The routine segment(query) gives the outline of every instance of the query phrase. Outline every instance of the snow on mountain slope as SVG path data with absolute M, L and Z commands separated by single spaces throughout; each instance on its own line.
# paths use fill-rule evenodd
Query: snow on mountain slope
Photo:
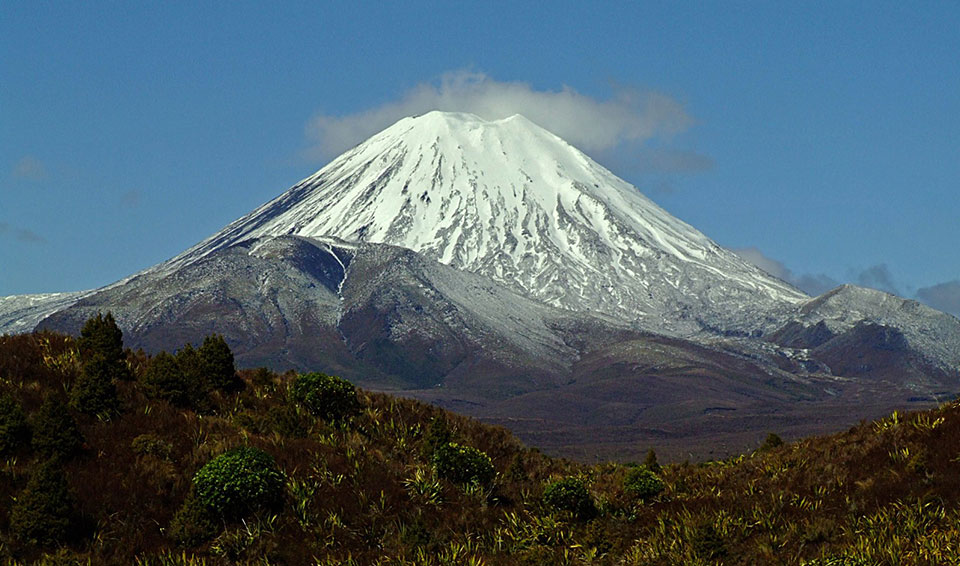
M 745 331 L 757 328 L 766 311 L 807 299 L 800 291 L 752 266 L 657 206 L 640 192 L 556 136 L 518 115 L 490 122 L 469 114 L 433 112 L 402 120 L 344 154 L 293 188 L 157 269 L 174 270 L 219 249 L 247 239 L 274 236 L 335 237 L 350 242 L 385 243 L 410 249 L 447 265 L 487 276 L 556 307 L 609 314 L 661 332 L 688 333 L 703 329 Z
M 89 291 L 19 295 L 0 297 L 0 334 L 14 334 L 32 331 L 41 320 L 53 313 L 74 303 L 80 299 L 96 291 Z
M 960 320 L 953 316 L 933 309 L 916 301 L 905 299 L 882 291 L 851 285 L 842 285 L 820 296 L 800 304 L 789 318 L 809 327 L 821 322 L 830 333 L 839 334 L 848 331 L 864 321 L 895 329 L 903 335 L 912 348 L 946 371 L 955 373 L 960 371 Z

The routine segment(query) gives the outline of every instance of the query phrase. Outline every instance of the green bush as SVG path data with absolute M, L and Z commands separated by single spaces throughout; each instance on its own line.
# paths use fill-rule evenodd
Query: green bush
M 65 402 L 59 397 L 55 395 L 47 395 L 33 420 L 33 429 L 32 444 L 35 450 L 45 457 L 65 460 L 79 453 L 82 447 L 84 440 L 75 420 L 71 415 Z
M 1 393 L 0 398 L 0 455 L 12 453 L 27 445 L 30 438 L 30 428 L 25 415 L 21 406 L 9 393 Z
M 232 352 L 222 335 L 214 334 L 206 337 L 197 351 L 205 377 L 213 388 L 227 391 L 236 389 L 241 383 L 237 377 L 236 372 L 234 357 Z
M 645 466 L 639 466 L 630 469 L 624 480 L 624 490 L 633 494 L 643 500 L 651 498 L 663 491 L 664 487 L 663 481 L 652 471 Z
M 359 413 L 360 407 L 355 388 L 350 382 L 338 377 L 315 372 L 298 375 L 294 380 L 291 391 L 291 396 L 293 400 L 302 404 L 313 414 L 331 422 L 341 421 Z
M 24 489 L 17 498 L 11 510 L 10 519 L 11 531 L 20 541 L 47 546 L 64 543 L 73 538 L 75 525 L 73 500 L 69 492 L 65 476 L 59 463 L 54 460 L 47 460 L 37 466 Z
M 251 447 L 238 447 L 221 454 L 202 467 L 193 478 L 193 482 L 198 502 L 211 511 L 227 519 L 242 517 L 250 512 L 273 507 L 282 502 L 285 481 L 282 473 L 276 469 L 274 459 L 264 451 Z
M 495 477 L 495 469 L 489 456 L 485 453 L 473 447 L 460 445 L 456 443 L 448 443 L 437 448 L 433 453 L 432 462 L 438 476 L 459 484 L 488 484 Z
M 578 518 L 585 519 L 589 518 L 595 514 L 596 509 L 591 497 L 582 480 L 576 477 L 568 477 L 547 484 L 543 493 L 543 501 L 549 507 L 557 511 L 568 512 Z

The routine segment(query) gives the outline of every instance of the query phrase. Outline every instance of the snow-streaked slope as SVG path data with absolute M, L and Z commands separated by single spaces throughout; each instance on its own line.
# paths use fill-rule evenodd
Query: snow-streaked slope
M 933 309 L 916 301 L 905 299 L 882 291 L 851 285 L 843 285 L 799 305 L 795 311 L 790 313 L 789 320 L 797 321 L 806 326 L 813 326 L 821 321 L 829 331 L 838 334 L 849 330 L 864 321 L 896 329 L 904 335 L 911 347 L 920 352 L 935 365 L 952 372 L 960 371 L 960 320 L 953 316 Z
M 72 304 L 95 291 L 82 291 L 80 292 L 71 292 L 19 295 L 0 297 L 0 334 L 14 334 L 32 331 L 39 322 L 49 315 Z
M 336 159 L 280 196 L 159 268 L 170 271 L 239 241 L 267 236 L 335 237 L 350 242 L 385 243 L 410 249 L 453 267 L 484 275 L 553 305 L 579 311 L 596 311 L 634 321 L 659 331 L 686 332 L 698 330 L 704 325 L 723 330 L 754 329 L 764 310 L 805 300 L 806 296 L 727 251 L 690 226 L 667 213 L 634 188 L 561 139 L 518 115 L 490 122 L 468 114 L 434 112 L 402 120 Z

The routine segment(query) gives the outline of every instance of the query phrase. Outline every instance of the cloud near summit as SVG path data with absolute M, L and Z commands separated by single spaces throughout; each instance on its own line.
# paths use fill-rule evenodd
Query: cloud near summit
M 668 138 L 689 128 L 694 122 L 681 103 L 664 94 L 627 88 L 617 88 L 611 98 L 602 100 L 581 94 L 566 86 L 557 91 L 537 90 L 527 83 L 497 81 L 482 73 L 458 71 L 443 74 L 437 83 L 422 83 L 405 93 L 400 99 L 366 111 L 342 116 L 319 114 L 313 117 L 307 125 L 307 134 L 315 145 L 308 150 L 308 156 L 316 158 L 331 158 L 359 143 L 404 117 L 436 110 L 473 113 L 485 119 L 493 120 L 521 114 L 586 152 L 602 152 L 624 144 L 637 143 L 659 136 Z

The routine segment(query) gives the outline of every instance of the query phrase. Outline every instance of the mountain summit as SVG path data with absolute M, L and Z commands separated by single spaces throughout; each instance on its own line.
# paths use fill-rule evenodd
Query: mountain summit
M 393 389 L 508 426 L 530 442 L 571 455 L 599 454 L 602 445 L 611 457 L 651 445 L 704 455 L 721 445 L 746 447 L 771 429 L 790 434 L 825 433 L 912 403 L 954 397 L 960 384 L 960 320 L 911 301 L 876 291 L 845 285 L 813 299 L 746 262 L 671 215 L 569 144 L 519 115 L 490 122 L 469 114 L 435 112 L 402 120 L 340 156 L 312 176 L 177 257 L 101 289 L 81 293 L 0 298 L 0 332 L 49 329 L 76 334 L 90 316 L 111 310 L 131 348 L 172 351 L 215 332 L 227 339 L 241 365 L 319 371 L 346 377 L 367 388 Z
M 749 328 L 755 325 L 761 311 L 807 299 L 800 291 L 752 266 L 656 205 L 636 189 L 558 137 L 519 115 L 489 122 L 471 114 L 434 112 L 403 119 L 347 152 L 282 195 L 179 256 L 166 267 L 178 267 L 245 240 L 270 236 L 332 237 L 351 243 L 382 243 L 406 248 L 453 267 L 483 275 L 550 305 L 577 311 L 604 313 L 659 332 L 688 333 L 706 328 Z

